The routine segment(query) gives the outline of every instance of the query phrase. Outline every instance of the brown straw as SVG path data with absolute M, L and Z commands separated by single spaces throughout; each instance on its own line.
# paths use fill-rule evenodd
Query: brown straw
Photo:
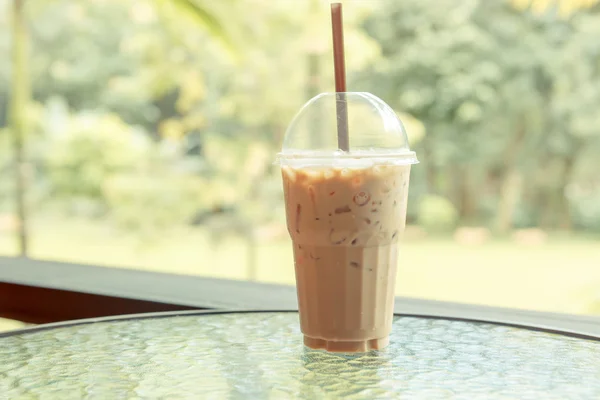
M 344 45 L 342 15 L 342 3 L 331 3 L 331 9 L 333 44 L 334 65 L 335 77 L 336 101 L 337 127 L 338 133 L 338 146 L 341 151 L 349 151 L 348 118 L 346 92 L 346 79 L 345 66 Z

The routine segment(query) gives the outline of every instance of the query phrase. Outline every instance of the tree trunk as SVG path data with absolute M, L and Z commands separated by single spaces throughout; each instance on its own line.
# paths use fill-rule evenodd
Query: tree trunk
M 541 212 L 539 224 L 541 228 L 549 230 L 556 229 L 572 230 L 572 217 L 569 203 L 565 191 L 571 180 L 573 170 L 580 152 L 583 148 L 582 143 L 576 143 L 572 152 L 568 156 L 561 158 L 554 156 L 553 161 L 562 162 L 562 169 L 556 179 L 557 184 L 547 188 L 538 188 L 538 192 L 536 206 Z M 542 171 L 545 165 L 541 165 Z
M 513 228 L 513 218 L 520 194 L 521 181 L 522 179 L 517 167 L 517 157 L 522 147 L 526 135 L 525 118 L 523 117 L 520 122 L 513 138 L 505 150 L 503 158 L 504 164 L 501 181 L 498 207 L 495 225 L 497 232 L 501 234 L 506 234 Z
M 25 159 L 24 140 L 26 132 L 26 110 L 29 98 L 27 51 L 28 39 L 24 13 L 24 0 L 13 0 L 13 9 L 12 32 L 13 39 L 12 56 L 12 80 L 10 114 L 10 126 L 13 140 L 14 164 L 15 199 L 16 212 L 18 220 L 18 231 L 17 236 L 20 256 L 28 256 L 27 216 L 26 197 Z
M 534 221 L 534 225 L 542 229 L 546 229 L 550 227 L 551 223 L 548 211 L 551 195 L 550 190 L 547 186 L 547 184 L 540 184 L 538 177 L 546 171 L 552 168 L 552 155 L 547 148 L 545 150 L 543 147 L 536 157 L 538 161 L 535 166 L 528 171 L 528 175 L 526 179 L 525 185 L 530 193 L 530 199 L 529 208 L 536 211 L 536 217 Z
M 476 223 L 478 206 L 474 188 L 473 175 L 472 170 L 473 166 L 467 165 L 456 166 L 456 176 L 454 181 L 456 184 L 456 202 L 460 217 L 460 220 L 465 222 L 467 225 Z
M 436 194 L 438 193 L 437 180 L 438 172 L 436 167 L 433 162 L 433 153 L 432 148 L 434 144 L 435 139 L 431 137 L 430 131 L 423 140 L 422 153 L 423 153 L 422 158 L 424 160 L 423 165 L 424 170 L 425 168 L 425 176 L 427 193 Z
M 555 190 L 551 188 L 544 188 L 539 191 L 538 202 L 541 210 L 540 215 L 540 220 L 539 225 L 541 229 L 548 230 L 553 230 L 556 226 L 556 215 L 555 211 L 557 202 L 556 200 L 557 196 Z
M 250 281 L 256 281 L 258 277 L 258 271 L 257 248 L 257 243 L 255 239 L 254 233 L 250 230 L 248 233 L 247 231 L 245 235 L 247 250 L 246 256 L 247 274 L 247 279 Z
M 558 218 L 558 228 L 566 230 L 571 230 L 573 226 L 572 221 L 572 217 L 568 200 L 565 192 L 568 185 L 570 183 L 574 167 L 580 150 L 582 146 L 578 144 L 569 156 L 565 157 L 563 170 L 561 176 L 558 196 L 557 197 L 558 202 L 557 206 Z
M 501 190 L 502 194 L 500 198 L 497 212 L 496 231 L 501 234 L 506 234 L 512 229 L 514 213 L 517 206 L 522 185 L 522 177 L 519 171 L 515 168 L 508 172 L 503 180 Z

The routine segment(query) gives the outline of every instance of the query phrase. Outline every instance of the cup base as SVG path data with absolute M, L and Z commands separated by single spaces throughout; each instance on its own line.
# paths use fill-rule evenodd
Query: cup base
M 389 343 L 389 336 L 381 338 L 361 341 L 338 341 L 315 338 L 304 336 L 304 345 L 315 350 L 323 349 L 329 352 L 352 353 L 361 353 L 373 350 L 380 350 L 386 347 Z

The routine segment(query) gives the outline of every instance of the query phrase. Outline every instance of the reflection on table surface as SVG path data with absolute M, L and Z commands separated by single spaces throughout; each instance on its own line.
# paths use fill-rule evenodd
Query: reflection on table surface
M 505 398 L 600 398 L 600 342 L 492 324 L 410 317 L 395 317 L 391 346 L 383 351 L 356 355 L 332 354 L 303 348 L 297 313 L 232 313 L 178 316 L 163 318 L 111 321 L 58 328 L 0 338 L 0 392 L 11 398 L 22 396 L 55 395 L 59 398 L 104 397 L 120 398 L 137 397 L 143 398 L 201 396 L 205 398 L 376 398 L 401 394 L 416 398 Z

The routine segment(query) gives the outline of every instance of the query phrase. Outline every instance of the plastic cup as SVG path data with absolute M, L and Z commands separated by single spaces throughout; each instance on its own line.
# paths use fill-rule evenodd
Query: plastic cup
M 385 102 L 370 93 L 350 92 L 337 97 L 335 93 L 323 93 L 310 100 L 293 119 L 286 133 L 283 147 L 277 158 L 282 170 L 288 231 L 292 238 L 301 329 L 304 335 L 304 344 L 311 348 L 339 352 L 362 352 L 385 347 L 388 343 L 392 325 L 399 241 L 405 226 L 410 167 L 418 162 L 415 153 L 410 150 L 405 129 L 395 113 Z M 350 152 L 337 151 L 336 104 L 344 100 L 347 106 Z

